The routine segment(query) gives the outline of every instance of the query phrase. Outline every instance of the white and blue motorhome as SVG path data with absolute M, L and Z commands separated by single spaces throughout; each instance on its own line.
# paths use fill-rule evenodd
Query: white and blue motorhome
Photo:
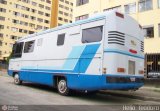
M 81 20 L 76 22 L 61 26 L 41 32 L 26 36 L 16 42 L 13 47 L 12 57 L 10 60 L 8 72 L 9 75 L 14 77 L 15 84 L 19 84 L 23 81 L 28 81 L 30 82 L 43 84 L 57 87 L 59 93 L 63 95 L 67 95 L 70 90 L 85 90 L 90 91 L 110 89 L 113 90 L 119 89 L 124 90 L 132 90 L 140 88 L 143 84 L 144 61 L 143 46 L 143 32 L 141 27 L 135 20 L 128 16 L 115 11 L 105 12 L 103 13 L 85 20 Z

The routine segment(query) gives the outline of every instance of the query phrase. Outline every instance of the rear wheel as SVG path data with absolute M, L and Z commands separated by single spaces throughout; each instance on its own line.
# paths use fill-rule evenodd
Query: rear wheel
M 19 77 L 19 74 L 17 72 L 14 76 L 14 84 L 19 85 L 23 84 L 22 83 L 22 82 Z
M 62 96 L 66 96 L 69 95 L 70 91 L 68 87 L 67 86 L 67 81 L 64 79 L 60 79 L 58 82 L 57 87 L 59 94 L 64 95 Z

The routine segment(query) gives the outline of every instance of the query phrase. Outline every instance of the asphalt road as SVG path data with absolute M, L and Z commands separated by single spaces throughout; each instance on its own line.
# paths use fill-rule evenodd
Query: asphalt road
M 47 86 L 37 84 L 27 83 L 23 83 L 23 85 L 14 85 L 13 80 L 11 77 L 0 76 L 0 105 L 11 105 L 11 108 L 13 107 L 12 105 L 20 105 L 18 109 L 23 109 L 23 111 L 28 111 L 27 107 L 28 108 L 31 108 L 36 111 L 39 111 L 44 110 L 43 107 L 46 111 L 55 109 L 59 111 L 65 110 L 65 111 L 69 110 L 71 111 L 76 109 L 76 111 L 80 110 L 86 111 L 84 110 L 97 111 L 106 111 L 106 109 L 109 111 L 114 111 L 123 110 L 124 105 L 155 105 L 159 104 L 160 106 L 160 102 L 152 101 L 145 101 L 133 98 L 129 98 L 124 96 L 126 95 L 115 96 L 109 93 L 102 93 L 100 92 L 94 95 L 88 95 L 76 92 L 71 96 L 62 96 L 57 93 L 57 90 Z M 25 106 L 27 105 L 33 105 L 31 106 Z M 46 106 L 41 106 L 44 105 Z M 0 110 L 1 111 L 2 107 Z

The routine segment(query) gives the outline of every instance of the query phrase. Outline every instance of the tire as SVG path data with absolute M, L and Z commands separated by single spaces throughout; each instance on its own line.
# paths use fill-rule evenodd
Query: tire
M 22 83 L 22 82 L 19 77 L 19 74 L 16 73 L 14 76 L 14 84 L 19 85 L 23 84 Z
M 57 88 L 60 95 L 66 96 L 70 94 L 70 91 L 68 87 L 67 86 L 67 81 L 65 79 L 61 79 L 58 81 Z

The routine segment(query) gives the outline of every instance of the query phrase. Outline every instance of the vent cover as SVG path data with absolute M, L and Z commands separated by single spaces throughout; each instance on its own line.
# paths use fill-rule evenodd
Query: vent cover
M 108 36 L 108 44 L 112 44 L 125 45 L 125 34 L 117 31 L 109 31 Z
M 141 51 L 144 52 L 144 42 L 141 41 Z

